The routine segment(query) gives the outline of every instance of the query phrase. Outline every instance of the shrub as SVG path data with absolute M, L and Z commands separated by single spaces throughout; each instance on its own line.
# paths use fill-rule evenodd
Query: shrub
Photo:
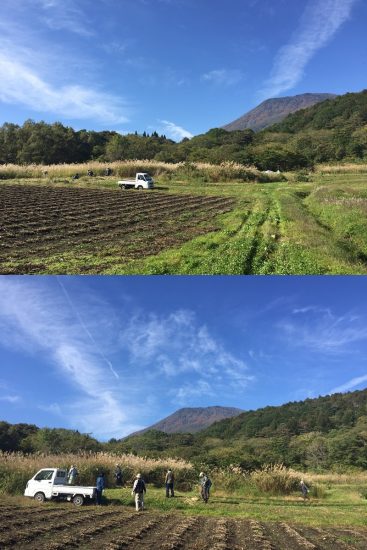
M 315 484 L 310 487 L 310 495 L 316 498 L 325 498 L 326 494 L 326 490 L 325 487 L 319 484 Z
M 268 465 L 251 473 L 251 478 L 256 487 L 263 492 L 278 495 L 286 495 L 300 488 L 298 487 L 301 479 L 299 475 L 288 469 L 283 464 L 277 464 L 275 465 Z

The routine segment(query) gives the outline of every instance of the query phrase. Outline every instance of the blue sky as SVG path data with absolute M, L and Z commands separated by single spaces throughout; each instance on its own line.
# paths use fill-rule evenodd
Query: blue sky
M 28 118 L 50 122 L 57 120 L 78 129 L 109 129 L 121 132 L 158 130 L 177 141 L 225 124 L 240 116 L 266 98 L 309 92 L 325 92 L 342 93 L 361 90 L 366 87 L 366 39 L 367 3 L 358 0 L 190 0 L 0 0 L 0 123 L 7 121 L 21 124 Z
M 181 407 L 218 405 L 239 407 L 247 410 L 342 391 L 361 389 L 367 387 L 367 320 L 366 281 L 364 277 L 91 277 L 31 277 L 1 276 L 0 284 L 0 418 L 10 422 L 27 422 L 43 426 L 72 428 L 91 433 L 101 439 L 120 437 L 163 418 Z

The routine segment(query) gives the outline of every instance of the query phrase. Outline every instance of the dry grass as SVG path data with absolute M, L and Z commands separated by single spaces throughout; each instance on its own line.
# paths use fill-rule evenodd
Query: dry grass
M 72 453 L 57 454 L 53 455 L 47 454 L 34 454 L 12 453 L 0 452 L 0 465 L 5 465 L 13 469 L 18 470 L 35 471 L 42 468 L 49 467 L 53 464 L 64 464 L 69 465 L 74 463 L 77 465 L 98 465 L 103 464 L 107 468 L 113 468 L 118 461 L 122 468 L 129 468 L 137 472 L 146 472 L 155 469 L 156 467 L 173 468 L 177 471 L 190 469 L 194 468 L 191 464 L 183 460 L 177 459 L 155 459 L 127 454 L 116 455 L 102 452 L 96 453 L 83 452 L 76 455 Z
M 145 480 L 158 486 L 163 485 L 165 474 L 168 468 L 172 468 L 183 483 L 191 483 L 195 476 L 194 468 L 190 463 L 177 459 L 153 459 L 126 454 L 116 455 L 102 452 L 98 453 L 82 453 L 76 454 L 68 453 L 53 455 L 39 454 L 6 453 L 0 452 L 0 493 L 19 494 L 23 492 L 26 483 L 39 469 L 56 467 L 61 468 L 69 468 L 73 463 L 77 467 L 79 474 L 78 483 L 85 485 L 94 485 L 97 472 L 104 471 L 108 485 L 113 486 L 114 482 L 113 473 L 117 462 L 122 469 L 124 481 L 130 483 L 138 472 L 142 474 Z
M 109 163 L 93 161 L 87 163 L 73 164 L 43 165 L 20 165 L 8 164 L 0 166 L 0 179 L 8 179 L 43 178 L 51 181 L 57 178 L 70 178 L 77 173 L 81 176 L 86 176 L 88 170 L 92 170 L 95 176 L 104 176 L 106 168 L 112 169 L 114 177 L 133 177 L 136 172 L 148 172 L 155 177 L 163 177 L 170 178 L 174 176 L 182 179 L 203 178 L 207 181 L 229 181 L 233 180 L 270 182 L 284 179 L 282 175 L 274 174 L 265 174 L 251 166 L 246 166 L 232 162 L 225 162 L 218 165 L 206 163 L 168 163 L 151 160 L 128 160 Z
M 333 165 L 325 164 L 318 165 L 315 170 L 316 173 L 323 174 L 338 174 L 367 173 L 367 163 L 355 164 L 357 163 L 344 163 L 342 164 L 337 164 Z

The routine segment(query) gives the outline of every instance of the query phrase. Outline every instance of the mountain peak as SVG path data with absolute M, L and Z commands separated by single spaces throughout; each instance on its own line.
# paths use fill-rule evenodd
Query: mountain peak
M 208 407 L 197 407 L 193 408 L 189 407 L 182 408 L 167 417 L 152 425 L 142 430 L 131 435 L 141 434 L 149 430 L 158 430 L 167 433 L 195 433 L 204 429 L 210 426 L 214 423 L 221 420 L 237 416 L 245 411 L 233 407 L 211 406 Z

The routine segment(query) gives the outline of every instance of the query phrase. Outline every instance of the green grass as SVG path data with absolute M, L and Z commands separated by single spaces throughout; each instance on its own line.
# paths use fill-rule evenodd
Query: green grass
M 199 498 L 198 492 L 194 491 L 187 493 L 176 491 L 175 498 L 166 499 L 164 488 L 158 489 L 148 485 L 145 499 L 146 509 L 168 513 L 180 512 L 189 515 L 199 515 L 240 518 L 249 518 L 264 521 L 282 521 L 307 525 L 317 527 L 324 527 L 328 526 L 339 527 L 366 526 L 367 500 L 361 496 L 356 486 L 342 485 L 325 490 L 325 497 L 321 499 L 311 498 L 305 502 L 298 493 L 285 497 L 256 496 L 246 495 L 239 491 L 229 494 L 223 491 L 213 489 L 209 502 L 206 506 Z M 106 501 L 110 501 L 134 508 L 134 503 L 130 489 L 125 488 L 121 489 L 109 489 L 105 491 Z
M 59 273 L 78 274 L 86 273 L 121 274 L 345 274 L 367 274 L 367 202 L 366 175 L 357 172 L 326 174 L 318 172 L 309 176 L 309 181 L 296 182 L 294 175 L 288 175 L 289 181 L 274 183 L 205 183 L 198 181 L 161 181 L 154 193 L 167 192 L 177 194 L 217 195 L 236 198 L 232 212 L 216 216 L 210 224 L 216 229 L 186 242 L 175 248 L 169 248 L 156 255 L 134 260 L 123 259 L 121 249 L 114 243 L 104 245 L 91 252 L 79 247 L 43 258 L 32 258 L 32 263 L 40 266 L 35 272 L 53 274 Z M 95 178 L 80 181 L 72 186 L 115 187 L 115 179 Z M 18 183 L 41 184 L 42 180 L 22 180 Z M 3 267 L 10 272 L 16 265 L 11 262 Z M 56 178 L 52 185 L 66 185 Z M 27 265 L 27 258 L 23 258 L 22 265 Z M 16 183 L 16 179 L 7 182 Z

